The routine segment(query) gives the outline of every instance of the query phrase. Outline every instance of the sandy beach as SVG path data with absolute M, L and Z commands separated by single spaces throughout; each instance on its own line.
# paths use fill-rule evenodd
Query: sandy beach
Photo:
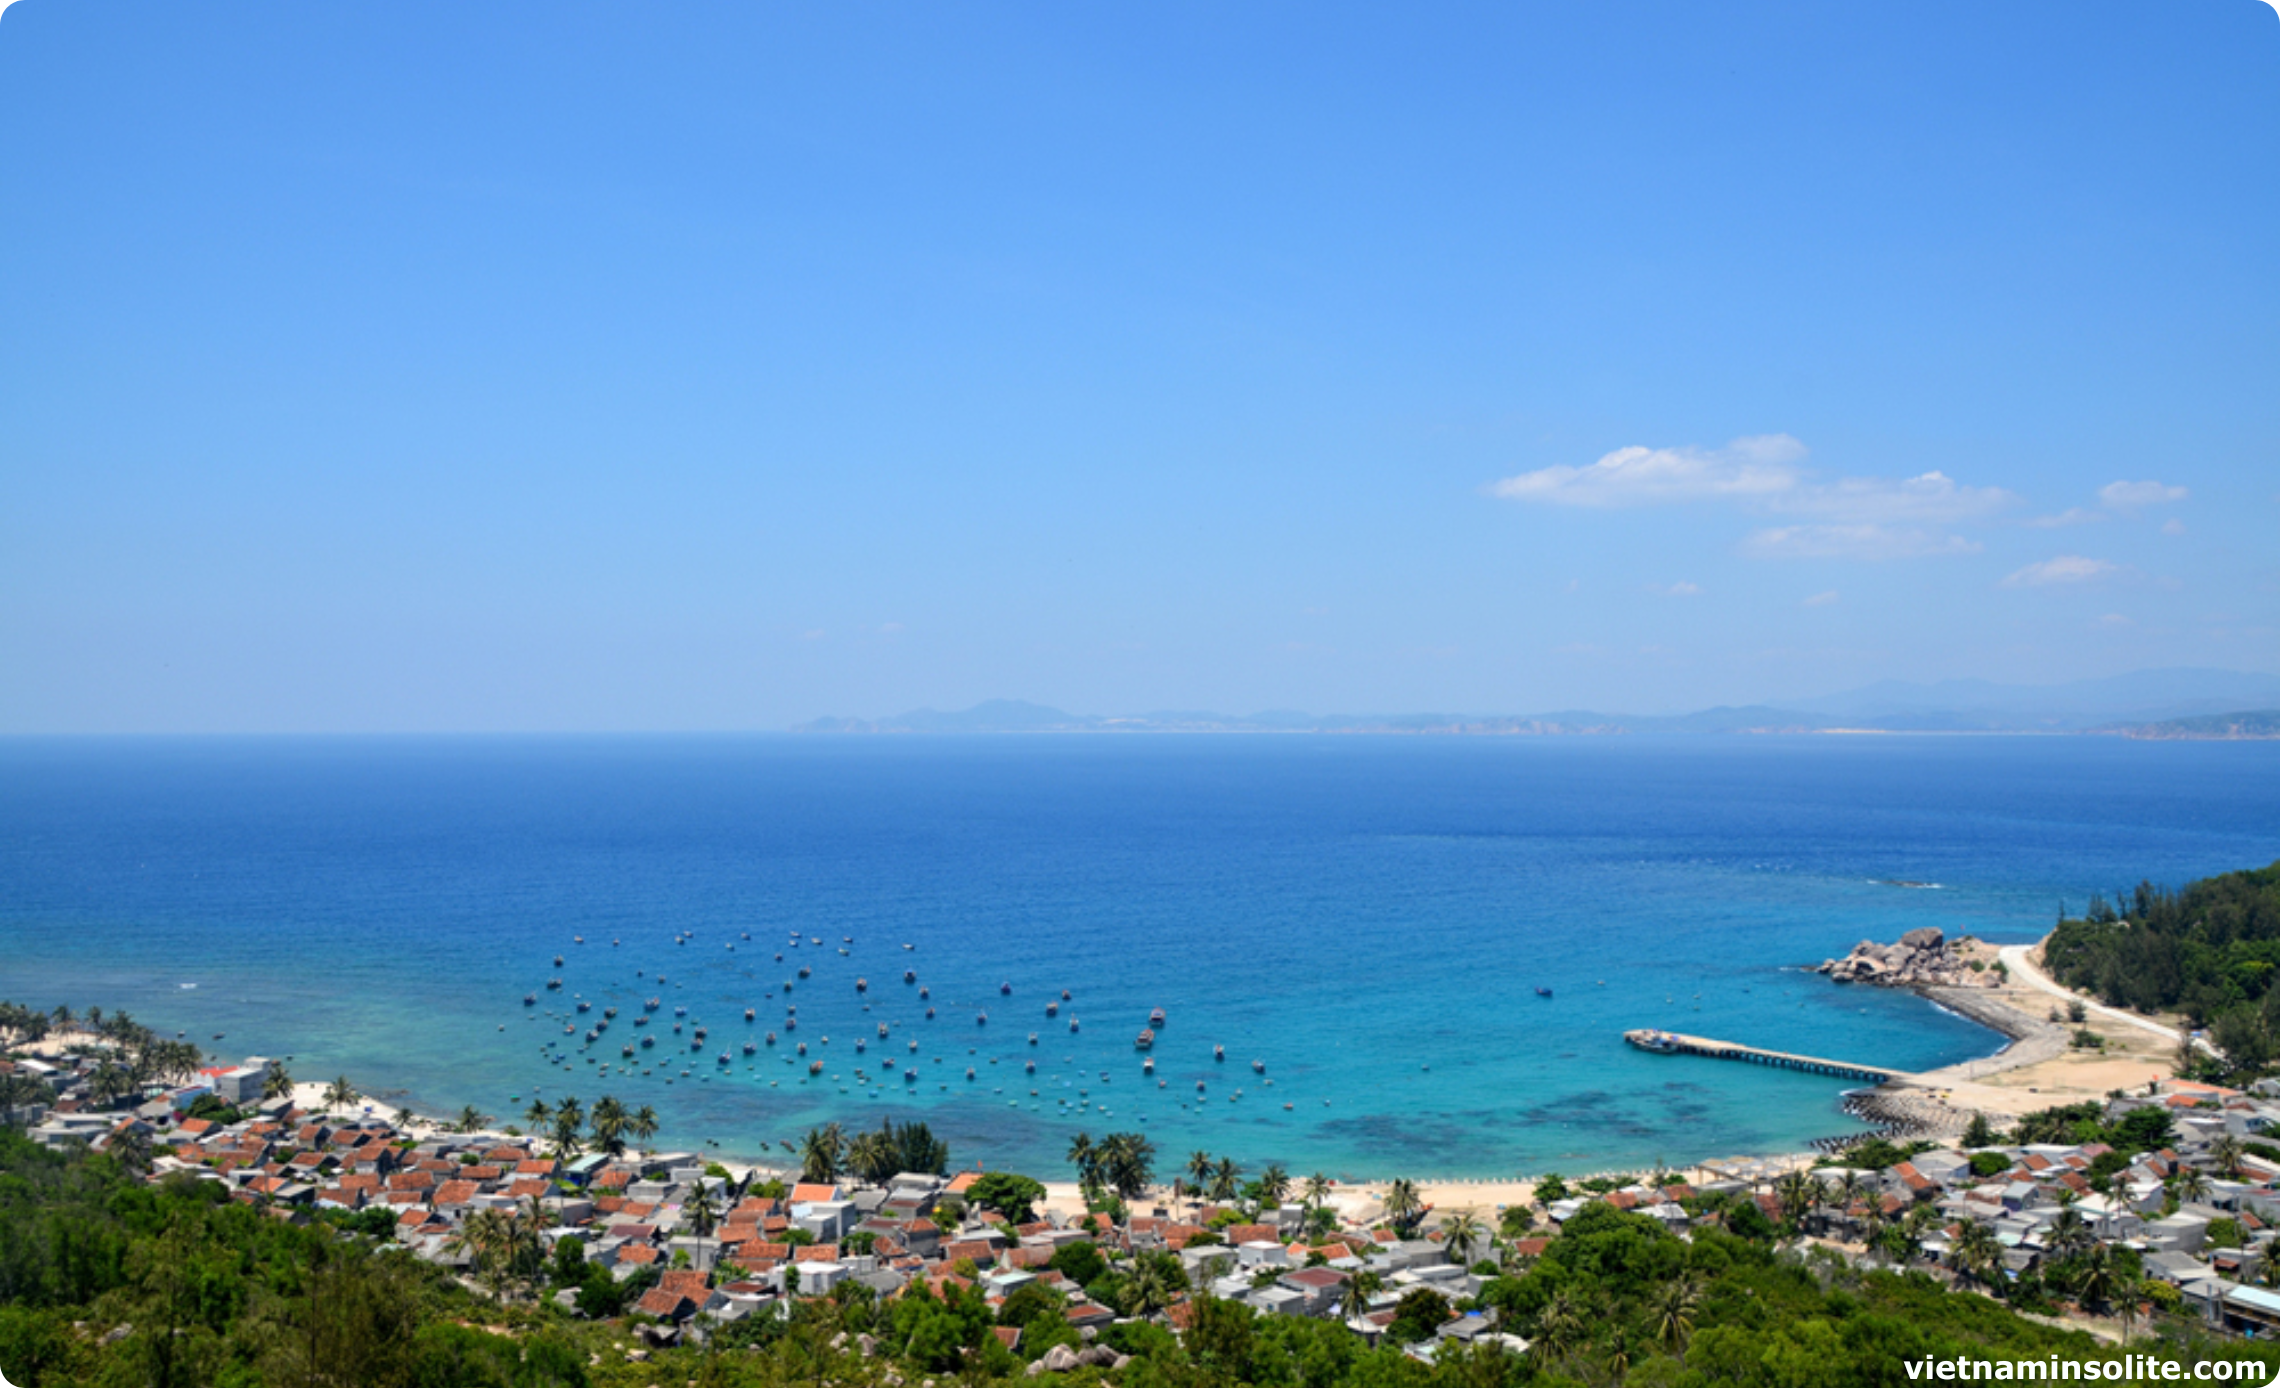
M 2042 942 L 2029 946 L 1970 946 L 1990 964 L 2001 958 L 2010 976 L 1997 987 L 1969 990 L 1972 1002 L 2011 1013 L 2010 1022 L 1977 1009 L 1955 1008 L 2015 1036 L 2013 1044 L 1997 1055 L 1924 1074 L 1912 1085 L 1890 1087 L 1895 1091 L 1917 1090 L 1967 1117 L 1975 1111 L 1997 1118 L 2104 1097 L 2113 1090 L 2137 1088 L 2173 1074 L 2181 1018 L 2143 1018 L 2081 998 L 2086 1014 L 2084 1022 L 2052 1021 L 2049 1014 L 2077 997 L 2040 971 Z M 2095 1034 L 2103 1044 L 2096 1049 L 2072 1044 L 2078 1030 Z M 1954 990 L 1939 990 L 1932 1000 L 1947 1004 Z

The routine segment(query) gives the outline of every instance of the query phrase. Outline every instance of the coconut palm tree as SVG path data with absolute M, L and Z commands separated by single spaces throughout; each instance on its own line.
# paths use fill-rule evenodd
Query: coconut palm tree
M 13 1003 L 0 1003 L 0 1032 L 10 1044 L 29 1044 L 37 1042 L 47 1034 L 50 1026 L 48 1015 L 44 1012 Z
M 155 1153 L 153 1141 L 147 1130 L 140 1125 L 127 1125 L 123 1130 L 111 1135 L 105 1149 L 128 1172 L 138 1177 L 148 1177 L 152 1171 Z
M 506 1283 L 510 1274 L 511 1214 L 498 1208 L 484 1208 L 469 1213 L 445 1247 L 467 1254 L 473 1274 L 489 1286 L 494 1299 L 504 1300 Z
M 717 1225 L 720 1208 L 715 1188 L 704 1179 L 700 1179 L 684 1202 L 683 1211 L 699 1241 L 700 1265 L 703 1261 L 705 1243 Z
M 1337 1232 L 1339 1221 L 1336 1212 L 1325 1205 L 1314 1205 L 1307 1208 L 1302 1224 L 1303 1233 L 1311 1240 L 1320 1241 L 1328 1238 Z
M 52 1104 L 57 1096 L 48 1084 L 29 1075 L 0 1075 L 0 1113 L 17 1108 L 26 1108 Z
M 137 1088 L 131 1072 L 107 1058 L 100 1062 L 89 1077 L 89 1091 L 99 1107 L 107 1107 L 136 1093 Z
M 1991 1289 L 1999 1291 L 2004 1249 L 1993 1231 L 1986 1225 L 1974 1219 L 1966 1219 L 1950 1252 L 1950 1263 L 1957 1271 Z
M 1302 1188 L 1304 1201 L 1308 1206 L 1318 1207 L 1324 1204 L 1334 1185 L 1333 1181 L 1324 1173 L 1318 1171 L 1307 1177 Z
M 1652 1320 L 1655 1336 L 1670 1353 L 1682 1356 L 1694 1328 L 1694 1319 L 1700 1305 L 1701 1285 L 1691 1274 L 1662 1285 L 1655 1294 L 1652 1305 Z
M 1160 1261 L 1154 1258 L 1142 1258 L 1127 1277 L 1123 1288 L 1121 1309 L 1128 1316 L 1145 1319 L 1155 1316 L 1170 1304 L 1176 1290 L 1166 1276 Z
M 2121 1343 L 2126 1350 L 2131 1331 L 2139 1315 L 2144 1291 L 2144 1279 L 2124 1273 L 2116 1276 L 2113 1295 L 2121 1332 Z
M 552 1153 L 557 1160 L 570 1161 L 583 1151 L 583 1131 L 585 1124 L 585 1111 L 575 1096 L 566 1096 L 555 1106 L 550 1143 Z
M 1402 1177 L 1391 1182 L 1385 1200 L 1385 1211 L 1388 1218 L 1405 1238 L 1413 1231 L 1416 1223 L 1425 1211 L 1414 1182 Z
M 1858 1170 L 1847 1168 L 1836 1183 L 1835 1198 L 1841 1211 L 1848 1215 L 1863 1193 L 1863 1182 Z
M 2123 1269 L 2115 1262 L 2110 1245 L 2097 1244 L 2090 1247 L 2083 1259 L 2075 1283 L 2074 1292 L 2086 1308 L 2095 1310 L 2107 1307 L 2111 1302 L 2124 1277 Z
M 265 1101 L 291 1096 L 294 1082 L 286 1066 L 280 1062 L 272 1062 L 263 1084 L 262 1096 Z
M 1347 1320 L 1359 1319 L 1369 1311 L 1371 1297 L 1384 1285 L 1380 1274 L 1365 1268 L 1356 1271 L 1349 1275 L 1341 1291 L 1341 1309 Z
M 2052 1253 L 2062 1259 L 2080 1255 L 2097 1244 L 2087 1221 L 2078 1210 L 2068 1207 L 2060 1210 L 2045 1236 L 2045 1243 Z
M 838 1123 L 832 1122 L 810 1129 L 802 1138 L 799 1154 L 802 1166 L 802 1179 L 813 1184 L 834 1184 L 842 1167 L 846 1146 L 843 1130 Z
M 1185 1162 L 1185 1170 L 1193 1179 L 1195 1189 L 1200 1197 L 1210 1186 L 1216 1169 L 1214 1160 L 1208 1152 L 1199 1149 L 1192 1152 Z
M 1606 1360 L 1606 1367 L 1610 1382 L 1621 1383 L 1627 1375 L 1631 1364 L 1627 1335 L 1618 1329 Z
M 627 1130 L 636 1141 L 645 1143 L 655 1136 L 660 1126 L 656 1112 L 652 1106 L 644 1105 L 632 1112 L 627 1121 Z
M 1452 1260 L 1461 1267 L 1471 1267 L 1473 1256 L 1487 1237 L 1487 1231 L 1481 1222 L 1471 1212 L 1460 1212 L 1443 1225 L 1443 1242 Z
M 1783 1217 L 1783 1222 L 1793 1229 L 1800 1227 L 1819 1202 L 1820 1194 L 1819 1182 L 1804 1172 L 1793 1170 L 1783 1175 L 1776 1184 L 1775 1192 Z
M 1235 1198 L 1242 1169 L 1232 1157 L 1222 1156 L 1212 1170 L 1211 1196 L 1216 1202 Z
M 453 1125 L 458 1132 L 465 1134 L 473 1134 L 483 1129 L 491 1120 L 491 1116 L 480 1111 L 476 1106 L 471 1104 L 464 1106 Z
M 1536 1332 L 1528 1351 L 1538 1357 L 1539 1369 L 1563 1363 L 1587 1337 L 1583 1308 L 1566 1290 L 1555 1292 L 1537 1317 Z
M 1140 1132 L 1110 1133 L 1100 1147 L 1101 1162 L 1100 1175 L 1103 1181 L 1127 1202 L 1137 1200 L 1152 1182 L 1155 1150 L 1152 1142 Z
M 2210 1149 L 2210 1154 L 2218 1169 L 2229 1179 L 2239 1179 L 2242 1160 L 2245 1155 L 2245 1147 L 2241 1138 L 2231 1133 L 2226 1133 L 2213 1140 Z
M 1269 1205 L 1279 1206 L 1290 1191 L 1291 1179 L 1286 1169 L 1279 1164 L 1270 1164 L 1257 1179 L 1260 1191 Z
M 1909 1209 L 1891 1228 L 1892 1247 L 1898 1253 L 1898 1261 L 1904 1266 L 1914 1261 L 1922 1252 L 1922 1245 L 1930 1230 L 1938 1221 L 1937 1211 L 1932 1206 L 1918 1205 Z
M 2171 1188 L 2181 1202 L 2189 1203 L 2207 1200 L 2211 1192 L 2211 1183 L 2207 1174 L 2196 1167 L 2184 1166 L 2172 1179 Z
M 1075 1168 L 1080 1184 L 1088 1193 L 1099 1185 L 1101 1157 L 1095 1150 L 1088 1134 L 1081 1131 L 1072 1136 L 1065 1158 Z
M 534 1098 L 526 1108 L 523 1115 L 524 1120 L 534 1134 L 541 1131 L 552 1121 L 553 1109 L 543 1098 Z
M 2280 1276 L 2280 1242 L 2268 1241 L 2255 1248 L 2253 1257 L 2244 1270 L 2244 1278 L 2253 1285 L 2268 1287 L 2274 1285 L 2276 1276 Z
M 857 1134 L 848 1144 L 844 1160 L 847 1171 L 865 1184 L 881 1185 L 894 1174 L 896 1164 L 892 1142 L 879 1131 L 866 1131 Z
M 596 1149 L 612 1157 L 623 1155 L 627 1146 L 626 1138 L 631 1117 L 620 1101 L 609 1095 L 604 1095 L 595 1102 L 587 1116 L 587 1125 Z

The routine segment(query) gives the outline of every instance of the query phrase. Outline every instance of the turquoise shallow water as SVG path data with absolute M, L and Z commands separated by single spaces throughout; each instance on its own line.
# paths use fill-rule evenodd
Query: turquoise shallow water
M 1069 1135 L 1141 1127 L 1169 1157 L 1198 1148 L 1338 1175 L 1493 1175 L 1776 1150 L 1845 1128 L 1837 1081 L 1628 1051 L 1620 1031 L 1645 1024 L 1912 1069 L 1988 1053 L 1999 1039 L 1907 996 L 1838 988 L 1793 967 L 1926 923 L 2006 941 L 2035 938 L 2067 903 L 2147 877 L 2166 883 L 2280 857 L 2280 746 L 2060 738 L 1548 739 L 1245 738 L 823 739 L 0 740 L 0 998 L 113 1006 L 231 1052 L 290 1054 L 298 1077 L 350 1076 L 434 1110 L 510 1113 L 536 1091 L 654 1103 L 668 1142 L 752 1155 L 820 1120 L 922 1115 L 967 1159 L 1059 1176 Z M 548 1061 L 572 995 L 624 1009 L 602 1046 Z M 647 996 L 665 999 L 648 1074 L 602 1076 Z M 704 1050 L 664 1065 L 674 1007 L 711 1029 Z M 1159 1005 L 1158 1086 L 1142 1076 L 1133 1036 Z M 884 1076 L 875 1062 L 917 1040 L 918 1084 Z M 815 1082 L 785 1054 L 799 1040 L 828 1066 Z M 566 987 L 529 1010 L 519 1000 L 558 972 Z M 773 1026 L 782 1040 L 747 1062 L 740 1045 Z

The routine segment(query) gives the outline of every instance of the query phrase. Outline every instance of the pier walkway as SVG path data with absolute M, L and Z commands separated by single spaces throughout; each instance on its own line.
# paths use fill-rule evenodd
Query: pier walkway
M 1625 1032 L 1625 1040 L 1634 1047 L 1658 1053 L 1698 1055 L 1716 1059 L 1738 1060 L 1830 1076 L 1874 1082 L 1909 1081 L 1916 1078 L 1911 1072 L 1770 1050 L 1720 1040 L 1651 1029 L 1636 1029 Z

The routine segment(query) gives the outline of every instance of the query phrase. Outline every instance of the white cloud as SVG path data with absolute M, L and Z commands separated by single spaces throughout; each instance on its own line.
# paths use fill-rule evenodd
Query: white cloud
M 2180 501 L 2188 496 L 2188 488 L 2167 486 L 2156 481 L 2129 482 L 2116 481 L 2100 489 L 2098 494 L 2102 503 L 2110 509 L 2127 514 L 2149 506 Z
M 2046 529 L 2100 522 L 2108 518 L 2105 514 L 2074 506 L 2059 514 L 2032 518 L 2023 523 L 2028 527 Z
M 2023 567 L 2002 580 L 2003 587 L 2033 587 L 2086 582 L 2113 573 L 2117 567 L 2109 561 L 2073 555 L 2063 555 Z
M 1721 449 L 1627 447 L 1610 452 L 1588 466 L 1556 465 L 1502 479 L 1487 488 L 1492 495 L 1518 501 L 1599 509 L 1702 502 L 1728 502 L 1759 513 L 1808 517 L 1818 523 L 1763 530 L 1745 542 L 1745 552 L 1855 558 L 1883 558 L 1977 552 L 1976 543 L 1911 527 L 1950 525 L 1988 517 L 2019 499 L 2003 488 L 1964 486 L 1937 469 L 1904 479 L 1855 478 L 1816 482 L 1801 465 L 1807 448 L 1791 435 L 1775 434 L 1738 438 Z
M 1840 593 L 1835 590 L 1829 590 L 1804 598 L 1801 605 L 1809 607 L 1817 607 L 1835 604 L 1840 600 Z
M 1721 449 L 1624 447 L 1604 455 L 1588 466 L 1557 465 L 1503 479 L 1489 486 L 1490 494 L 1508 499 L 1578 506 L 1611 507 L 1722 498 L 1763 498 L 1796 487 L 1801 475 L 1793 464 L 1805 455 L 1805 445 L 1790 436 L 1778 434 L 1740 438 Z
M 1963 486 L 1936 469 L 1901 481 L 1867 478 L 1846 478 L 1830 484 L 1804 486 L 1776 500 L 1773 510 L 1867 523 L 1912 522 L 1943 524 L 1985 517 L 2017 499 L 2004 489 Z
M 1975 541 L 1913 527 L 1892 527 L 1875 524 L 1811 524 L 1761 529 L 1744 538 L 1742 552 L 1758 558 L 1821 558 L 1873 560 L 1976 553 L 1983 547 Z
M 2161 530 L 2163 534 L 2174 536 L 2180 536 L 2186 533 L 2187 528 L 2183 520 L 2172 518 L 2162 525 Z
M 1677 597 L 1691 597 L 1700 595 L 1703 590 L 1699 585 L 1689 581 L 1680 581 L 1665 585 L 1650 585 L 1650 590 L 1664 596 Z

